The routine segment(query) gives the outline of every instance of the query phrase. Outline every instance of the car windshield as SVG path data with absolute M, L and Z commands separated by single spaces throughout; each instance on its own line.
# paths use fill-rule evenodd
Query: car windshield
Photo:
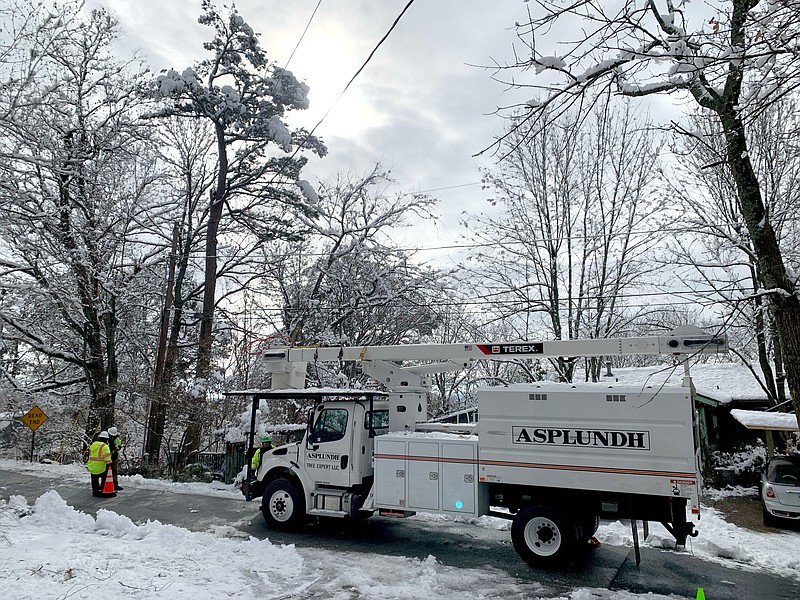
M 788 485 L 800 485 L 800 456 L 793 457 L 777 458 L 770 461 L 767 476 L 768 481 L 774 483 Z

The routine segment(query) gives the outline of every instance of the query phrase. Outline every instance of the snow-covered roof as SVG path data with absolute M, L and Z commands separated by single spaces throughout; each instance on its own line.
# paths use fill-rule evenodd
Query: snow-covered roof
M 792 413 L 782 413 L 759 411 L 736 409 L 731 409 L 731 414 L 735 419 L 749 429 L 759 429 L 785 431 L 800 431 L 796 415 Z
M 745 366 L 739 363 L 710 363 L 691 366 L 690 373 L 696 389 L 698 393 L 724 404 L 729 403 L 733 400 L 767 401 L 767 395 L 751 371 Z M 626 368 L 612 368 L 613 377 L 601 377 L 601 383 L 613 382 L 628 385 L 646 385 L 654 387 L 662 384 L 680 386 L 684 375 L 682 366 L 662 365 L 661 366 Z

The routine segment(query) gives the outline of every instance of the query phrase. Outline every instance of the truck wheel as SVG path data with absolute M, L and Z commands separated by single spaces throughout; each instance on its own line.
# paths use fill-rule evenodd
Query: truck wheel
M 518 554 L 532 567 L 549 566 L 564 563 L 571 558 L 578 539 L 578 526 L 572 519 L 548 507 L 535 505 L 527 507 L 519 512 L 513 520 L 511 531 L 513 545 Z
M 286 479 L 276 479 L 268 485 L 263 495 L 261 509 L 267 524 L 273 530 L 287 531 L 297 527 L 305 517 L 305 499 L 294 483 Z

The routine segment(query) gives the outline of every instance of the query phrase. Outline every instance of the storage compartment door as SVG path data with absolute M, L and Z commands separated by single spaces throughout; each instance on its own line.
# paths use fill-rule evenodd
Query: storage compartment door
M 401 440 L 386 440 L 379 437 L 376 439 L 375 477 L 375 502 L 377 507 L 406 508 L 405 484 L 406 480 L 405 451 L 405 443 Z
M 476 446 L 471 444 L 447 443 L 442 445 L 442 511 L 468 514 L 476 514 L 477 479 L 476 452 Z
M 439 510 L 439 444 L 435 442 L 408 441 L 408 483 L 407 491 L 408 505 L 409 509 L 432 510 Z

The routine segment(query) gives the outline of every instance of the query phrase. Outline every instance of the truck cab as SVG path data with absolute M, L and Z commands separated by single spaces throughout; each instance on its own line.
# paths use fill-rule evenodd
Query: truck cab
M 389 408 L 385 393 L 361 390 L 282 390 L 265 394 L 268 400 L 294 400 L 303 405 L 313 404 L 307 427 L 301 441 L 272 450 L 263 460 L 256 477 L 263 492 L 262 511 L 269 526 L 275 529 L 287 529 L 297 524 L 307 515 L 360 518 L 360 512 L 374 481 L 373 456 L 375 436 L 388 430 Z

